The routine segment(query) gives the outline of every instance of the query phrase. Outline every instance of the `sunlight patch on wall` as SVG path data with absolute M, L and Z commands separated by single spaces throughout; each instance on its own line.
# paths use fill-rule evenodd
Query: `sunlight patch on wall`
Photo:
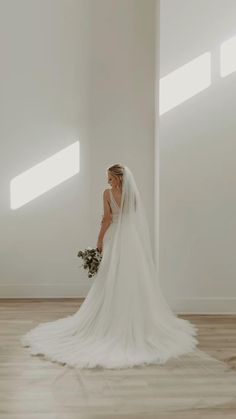
M 10 183 L 10 191 L 11 209 L 17 209 L 53 188 L 73 176 L 79 172 L 80 168 L 80 164 L 79 141 L 76 142 L 38 164 L 29 169 L 12 179 Z
M 210 86 L 211 82 L 211 54 L 209 52 L 203 54 L 160 79 L 160 94 L 159 111 L 160 115 L 164 114 L 195 95 Z
M 224 77 L 236 71 L 236 35 L 228 40 L 221 44 L 220 51 L 220 57 L 221 67 L 220 69 L 221 77 Z

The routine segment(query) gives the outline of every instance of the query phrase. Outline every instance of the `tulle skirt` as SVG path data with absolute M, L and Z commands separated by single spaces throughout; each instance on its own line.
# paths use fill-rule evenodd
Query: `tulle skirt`
M 51 322 L 41 323 L 21 337 L 21 344 L 30 348 L 31 355 L 42 354 L 48 359 L 72 366 L 90 368 L 98 366 L 106 368 L 124 368 L 151 363 L 165 363 L 170 357 L 175 357 L 193 350 L 198 342 L 196 338 L 197 330 L 196 326 L 186 320 L 178 318 L 172 314 L 153 286 L 155 278 L 149 278 L 150 273 L 141 250 L 134 242 L 130 242 L 131 237 L 128 233 L 123 239 L 119 254 L 115 255 L 116 260 L 114 264 L 115 268 L 111 266 L 112 248 L 117 223 L 113 222 L 109 227 L 104 237 L 103 248 L 103 257 L 97 274 L 94 278 L 93 283 L 84 301 L 78 311 L 74 314 Z
M 170 309 L 161 292 L 153 263 L 149 260 L 144 248 L 132 230 L 126 228 L 119 237 L 119 242 L 114 246 L 116 234 L 116 222 L 112 222 L 105 235 L 103 245 L 103 257 L 97 274 L 93 279 L 93 283 L 81 307 L 72 315 L 53 321 L 41 323 L 21 337 L 21 344 L 29 349 L 31 355 L 42 355 L 45 359 L 62 364 L 67 368 L 73 368 L 83 375 L 82 370 L 99 368 L 119 370 L 133 368 L 132 379 L 139 378 L 141 372 L 135 368 L 151 365 L 155 366 L 155 384 L 157 389 L 156 404 L 160 410 L 184 409 L 192 407 L 202 407 L 213 406 L 236 398 L 236 376 L 225 363 L 198 349 L 197 327 L 189 321 L 177 317 Z M 174 385 L 175 397 L 170 399 L 170 388 L 166 383 Z

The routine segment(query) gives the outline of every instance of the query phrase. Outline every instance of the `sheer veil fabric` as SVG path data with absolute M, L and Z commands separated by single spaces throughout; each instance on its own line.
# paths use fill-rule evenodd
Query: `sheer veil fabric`
M 134 374 L 140 374 L 140 367 L 152 365 L 156 370 L 156 375 L 161 391 L 159 408 L 168 409 L 211 406 L 234 399 L 236 394 L 236 374 L 223 362 L 198 349 L 197 327 L 189 321 L 176 316 L 167 303 L 161 291 L 153 258 L 150 236 L 143 203 L 132 173 L 128 167 L 124 166 L 121 201 L 120 208 L 111 196 L 111 206 L 113 214 L 113 220 L 104 237 L 103 248 L 103 257 L 97 274 L 84 302 L 75 314 L 51 322 L 41 323 L 20 338 L 23 346 L 29 347 L 32 355 L 42 355 L 47 359 L 81 370 L 99 368 L 118 370 L 133 368 Z M 164 384 L 168 381 L 176 383 L 175 398 L 169 403 L 170 388 Z M 212 389 L 212 382 L 220 383 L 221 400 Z M 186 398 L 186 389 L 190 396 Z

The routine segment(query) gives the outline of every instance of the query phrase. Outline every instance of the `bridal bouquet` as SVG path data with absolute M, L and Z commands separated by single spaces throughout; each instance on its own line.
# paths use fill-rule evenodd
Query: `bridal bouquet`
M 89 247 L 84 250 L 80 250 L 77 255 L 79 257 L 83 259 L 83 264 L 82 262 L 81 268 L 83 265 L 83 268 L 88 270 L 88 277 L 90 278 L 94 276 L 97 273 L 102 257 L 101 253 L 96 249 Z

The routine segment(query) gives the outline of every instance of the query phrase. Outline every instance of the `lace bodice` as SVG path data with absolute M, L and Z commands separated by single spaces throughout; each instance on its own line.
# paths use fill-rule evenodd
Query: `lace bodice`
M 112 212 L 112 222 L 116 222 L 118 221 L 118 217 L 120 209 L 113 196 L 111 189 L 109 189 L 110 200 L 110 204 Z

